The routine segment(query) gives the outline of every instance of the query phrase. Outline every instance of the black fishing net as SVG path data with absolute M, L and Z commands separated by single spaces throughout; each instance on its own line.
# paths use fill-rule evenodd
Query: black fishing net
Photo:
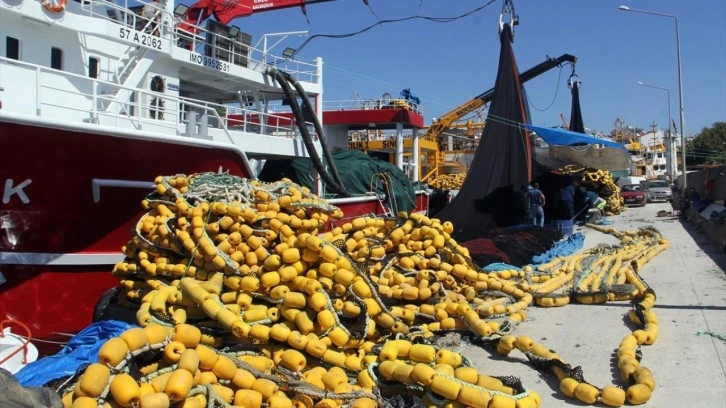
M 544 253 L 552 247 L 554 243 L 562 239 L 562 234 L 554 229 L 528 226 L 524 227 L 498 228 L 482 232 L 478 238 L 468 241 L 462 242 L 461 245 L 469 249 L 470 255 L 476 264 L 482 267 L 492 263 L 502 262 L 521 267 L 530 264 L 533 256 Z
M 51 389 L 59 395 L 65 394 L 75 383 L 82 375 L 90 364 L 91 363 L 84 363 L 79 365 L 79 366 L 73 374 L 60 377 L 49 381 L 44 384 L 43 383 L 43 387 Z
M 425 408 L 426 406 L 423 401 L 419 398 L 414 396 L 406 395 L 395 395 L 385 400 L 394 408 Z
M 581 110 L 580 106 L 579 95 L 579 81 L 573 81 L 571 84 L 572 102 L 569 127 L 569 130 L 574 132 L 585 133 L 585 128 Z
M 542 372 L 547 372 L 554 366 L 556 366 L 563 370 L 570 377 L 580 382 L 585 382 L 583 371 L 581 366 L 572 366 L 563 362 L 561 359 L 550 359 L 534 355 L 532 352 L 525 353 L 525 354 L 533 368 Z
M 481 141 L 478 146 L 464 184 L 452 202 L 436 216 L 441 219 L 452 222 L 456 229 L 452 235 L 457 241 L 462 242 L 478 237 L 483 231 L 496 226 L 512 225 L 513 220 L 521 218 L 521 215 L 512 215 L 512 206 L 519 199 L 506 191 L 514 191 L 527 184 L 531 173 L 531 145 L 528 132 L 515 124 L 527 122 L 518 69 L 512 47 L 512 31 L 506 24 L 500 34 L 501 45 L 498 71 L 493 96 Z M 481 211 L 477 210 L 475 203 L 480 199 L 478 207 Z M 492 195 L 502 196 L 496 199 Z

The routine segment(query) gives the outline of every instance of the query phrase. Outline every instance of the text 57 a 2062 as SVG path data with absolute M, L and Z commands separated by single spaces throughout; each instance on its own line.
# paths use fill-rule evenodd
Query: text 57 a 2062
M 137 44 L 150 48 L 161 50 L 162 48 L 162 43 L 161 39 L 156 36 L 148 34 L 122 27 L 121 27 L 119 31 L 119 38 L 129 40 Z

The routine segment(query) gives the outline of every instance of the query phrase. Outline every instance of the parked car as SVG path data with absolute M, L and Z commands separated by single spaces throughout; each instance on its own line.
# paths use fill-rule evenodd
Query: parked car
M 645 183 L 646 198 L 648 202 L 659 201 L 670 201 L 672 198 L 672 189 L 667 181 L 659 180 L 653 180 Z
M 620 195 L 624 201 L 625 205 L 635 205 L 646 206 L 646 193 L 643 188 L 640 184 L 630 184 L 621 186 Z
M 616 184 L 617 184 L 619 188 L 621 188 L 626 185 L 633 184 L 642 184 L 646 182 L 646 178 L 642 176 L 626 176 L 618 178 Z

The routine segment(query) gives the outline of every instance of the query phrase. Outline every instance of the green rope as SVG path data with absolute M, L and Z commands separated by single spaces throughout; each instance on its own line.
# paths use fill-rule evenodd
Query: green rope
M 722 341 L 726 342 L 726 334 L 711 332 L 713 331 L 700 330 L 695 334 L 700 337 L 700 336 L 707 335 L 718 339 Z

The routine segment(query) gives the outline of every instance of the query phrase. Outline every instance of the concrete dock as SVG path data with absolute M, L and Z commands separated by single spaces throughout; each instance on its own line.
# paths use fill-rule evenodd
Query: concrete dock
M 646 226 L 655 226 L 670 242 L 669 248 L 657 256 L 640 271 L 640 275 L 655 291 L 657 298 L 654 310 L 659 320 L 660 336 L 653 345 L 641 347 L 643 357 L 640 364 L 653 372 L 656 383 L 651 399 L 642 406 L 664 408 L 695 407 L 726 408 L 726 341 L 722 340 L 726 334 L 726 254 L 715 249 L 706 236 L 698 232 L 695 227 L 672 216 L 657 217 L 659 211 L 672 211 L 669 203 L 652 203 L 642 208 L 632 208 L 620 215 L 609 217 L 617 230 L 631 230 Z M 514 336 L 525 335 L 555 351 L 569 364 L 582 367 L 586 381 L 600 388 L 609 385 L 628 386 L 620 378 L 616 354 L 619 343 L 634 327 L 626 315 L 632 304 L 626 301 L 594 305 L 571 304 L 560 308 L 540 308 L 532 306 L 528 309 L 528 320 L 515 329 Z M 471 359 L 480 372 L 495 376 L 513 375 L 520 378 L 524 386 L 538 392 L 542 398 L 542 407 L 586 406 L 576 400 L 565 397 L 559 389 L 559 383 L 552 373 L 541 373 L 532 368 L 523 354 L 516 350 L 506 358 L 494 355 L 476 346 L 465 344 L 456 349 Z M 586 236 L 585 249 L 603 242 L 617 244 L 616 238 L 591 229 L 577 227 Z

